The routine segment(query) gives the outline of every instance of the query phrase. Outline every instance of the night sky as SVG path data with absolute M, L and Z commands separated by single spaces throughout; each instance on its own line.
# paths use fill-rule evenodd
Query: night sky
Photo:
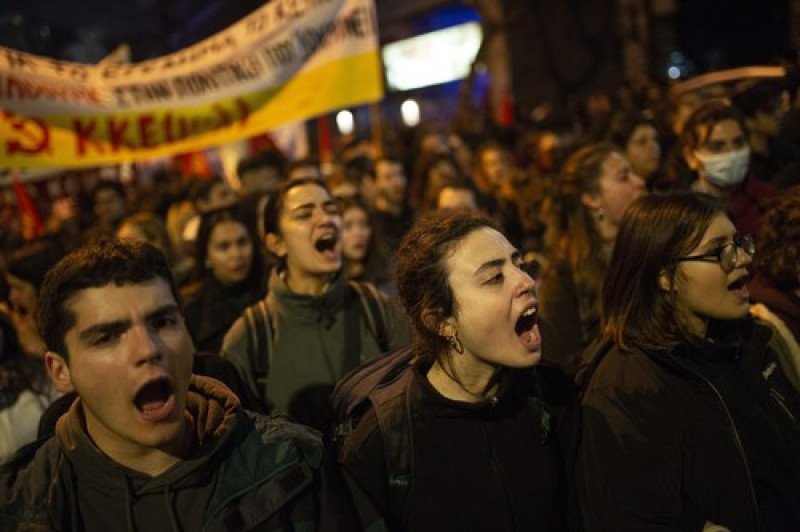
M 175 51 L 209 36 L 226 27 L 262 4 L 262 0 L 0 0 L 0 45 L 63 59 L 82 54 L 90 61 L 96 61 L 122 42 L 130 43 L 134 62 Z M 777 57 L 786 58 L 791 55 L 788 19 L 788 0 L 678 0 L 678 13 L 674 21 L 679 48 L 697 65 L 699 70 L 763 63 L 774 63 Z M 414 0 L 379 0 L 379 2 Z

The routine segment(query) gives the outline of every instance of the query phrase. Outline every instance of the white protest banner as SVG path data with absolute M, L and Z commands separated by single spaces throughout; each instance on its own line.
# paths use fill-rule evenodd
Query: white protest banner
M 312 117 L 335 109 L 379 100 L 383 96 L 375 10 L 372 0 L 274 0 L 227 29 L 187 49 L 159 58 L 131 65 L 111 61 L 92 66 L 59 61 L 0 47 L 0 167 L 88 166 L 133 161 L 196 150 L 259 134 L 281 125 Z

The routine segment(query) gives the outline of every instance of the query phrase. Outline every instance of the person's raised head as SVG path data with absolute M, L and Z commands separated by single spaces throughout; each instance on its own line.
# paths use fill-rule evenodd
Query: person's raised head
M 634 172 L 646 180 L 652 176 L 660 167 L 661 147 L 659 141 L 659 135 L 654 122 L 640 113 L 622 112 L 613 115 L 606 136 L 607 140 L 620 147 L 629 161 Z
M 303 158 L 291 162 L 288 166 L 287 173 L 287 179 L 291 181 L 293 180 L 314 179 L 322 179 L 322 170 L 319 161 L 313 158 Z
M 49 349 L 45 356 L 45 364 L 55 388 L 61 392 L 76 391 L 79 398 L 71 408 L 80 411 L 81 424 L 94 445 L 113 460 L 129 468 L 154 476 L 166 471 L 182 458 L 192 441 L 185 416 L 191 375 L 194 347 L 182 317 L 172 276 L 164 255 L 152 245 L 128 240 L 103 240 L 75 251 L 68 255 L 48 273 L 43 284 L 39 313 L 40 325 Z M 66 433 L 79 416 L 63 416 L 56 430 Z
M 180 301 L 172 272 L 164 254 L 152 244 L 130 240 L 109 239 L 97 241 L 78 248 L 67 255 L 48 271 L 41 286 L 37 314 L 39 330 L 49 350 L 58 354 L 68 361 L 69 355 L 65 342 L 66 333 L 76 325 L 76 315 L 70 307 L 70 301 L 83 291 L 108 285 L 119 286 L 130 284 L 140 284 L 159 279 L 165 283 L 175 302 Z
M 90 193 L 92 200 L 92 206 L 96 219 L 100 222 L 114 225 L 121 221 L 126 215 L 128 211 L 127 198 L 127 194 L 124 185 L 118 181 L 107 179 L 98 182 L 92 189 Z
M 698 175 L 703 192 L 718 193 L 720 189 L 735 187 L 745 179 L 750 159 L 750 151 L 743 119 L 739 110 L 723 100 L 712 100 L 697 108 L 688 119 L 680 139 L 681 153 L 688 167 Z
M 341 218 L 335 200 L 324 183 L 319 179 L 305 178 L 285 182 L 269 198 L 264 210 L 263 224 L 266 247 L 278 264 L 278 269 L 285 277 L 287 283 L 294 291 L 304 293 L 316 293 L 320 291 L 330 276 L 341 269 Z
M 629 204 L 644 190 L 644 181 L 631 171 L 630 165 L 619 147 L 611 143 L 602 142 L 588 145 L 580 149 L 568 158 L 558 179 L 556 191 L 556 199 L 559 206 L 555 229 L 579 239 L 582 245 L 590 246 L 601 240 L 613 240 L 617 226 Z
M 240 188 L 238 192 L 241 197 L 254 196 L 271 193 L 284 180 L 287 162 L 282 153 L 276 149 L 267 149 L 241 159 L 237 165 L 237 173 L 240 183 Z
M 478 174 L 479 178 L 485 180 L 487 185 L 492 188 L 498 188 L 508 179 L 510 170 L 510 157 L 507 150 L 498 143 L 494 141 L 490 141 L 485 143 L 478 148 L 476 158 Z
M 372 223 L 369 209 L 357 198 L 337 198 L 337 203 L 342 221 L 342 253 L 344 258 L 351 261 L 364 261 L 369 253 L 372 240 Z
M 232 205 L 236 202 L 237 198 L 235 193 L 221 176 L 217 175 L 209 178 L 195 181 L 190 194 L 192 202 L 193 202 L 198 212 L 202 213 L 211 210 Z
M 483 364 L 502 366 L 526 366 L 538 362 L 539 336 L 535 318 L 535 283 L 523 269 L 521 256 L 498 230 L 491 220 L 471 210 L 444 210 L 430 212 L 419 219 L 402 241 L 396 258 L 396 282 L 399 299 L 413 326 L 415 351 L 420 359 L 428 362 L 441 361 L 455 352 L 464 353 Z
M 747 314 L 747 300 L 742 290 L 752 255 L 752 242 L 743 235 L 737 234 L 724 206 L 720 201 L 708 195 L 690 192 L 674 192 L 642 197 L 632 204 L 625 216 L 616 241 L 602 296 L 603 318 L 602 334 L 624 349 L 669 350 L 682 343 L 691 342 L 703 336 L 708 319 L 739 319 Z
M 14 291 L 14 285 L 21 281 L 30 286 L 34 294 L 38 293 L 47 272 L 65 255 L 57 243 L 48 238 L 41 238 L 27 243 L 11 253 L 6 261 L 5 267 L 11 290 Z M 31 311 L 36 310 L 32 307 Z
M 236 205 L 211 210 L 202 215 L 195 245 L 195 280 L 205 279 L 210 274 L 222 284 L 231 285 L 247 281 L 256 282 L 264 276 L 262 254 L 255 231 L 249 223 L 242 209 Z
M 142 211 L 134 214 L 125 218 L 117 231 L 117 238 L 127 238 L 147 242 L 154 245 L 164 253 L 170 263 L 174 265 L 177 259 L 177 257 L 169 237 L 166 226 L 162 218 L 158 214 L 147 211 Z

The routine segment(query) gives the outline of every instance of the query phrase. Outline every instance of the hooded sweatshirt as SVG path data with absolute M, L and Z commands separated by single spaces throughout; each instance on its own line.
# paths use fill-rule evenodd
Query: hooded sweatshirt
M 22 448 L 13 459 L 0 467 L 0 530 L 174 531 L 321 530 L 341 531 L 358 530 L 353 524 L 355 517 L 348 498 L 342 496 L 338 478 L 325 460 L 321 439 L 312 430 L 285 421 L 252 414 L 241 409 L 235 396 L 218 381 L 194 375 L 190 383 L 185 414 L 192 429 L 192 445 L 184 458 L 162 474 L 152 477 L 121 466 L 97 448 L 86 433 L 79 399 L 57 423 L 55 436 Z
M 234 436 L 239 419 L 237 415 L 238 399 L 215 380 L 194 377 L 188 391 L 185 415 L 188 425 L 193 428 L 191 447 L 187 457 L 156 477 L 134 471 L 118 464 L 96 447 L 86 432 L 79 398 L 74 402 L 67 415 L 62 417 L 57 424 L 56 432 L 68 459 L 74 466 L 77 489 L 75 495 L 83 528 L 93 530 L 202 530 L 205 511 L 213 494 L 215 475 L 219 461 L 218 451 Z

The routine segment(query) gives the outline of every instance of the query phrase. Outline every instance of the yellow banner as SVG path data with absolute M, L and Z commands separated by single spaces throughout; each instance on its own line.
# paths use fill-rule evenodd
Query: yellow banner
M 186 50 L 150 61 L 127 65 L 113 64 L 90 66 L 52 60 L 0 47 L 0 166 L 21 168 L 112 164 L 192 151 L 259 134 L 288 122 L 304 119 L 340 108 L 379 100 L 383 94 L 374 7 L 371 0 L 274 0 L 223 32 Z

